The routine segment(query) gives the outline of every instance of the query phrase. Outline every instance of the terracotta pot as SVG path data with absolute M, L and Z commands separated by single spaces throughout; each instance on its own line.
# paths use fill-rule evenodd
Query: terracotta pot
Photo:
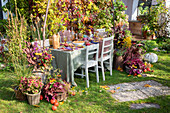
M 147 39 L 147 31 L 144 31 L 143 34 L 144 39 Z
M 115 55 L 113 61 L 113 68 L 116 69 L 120 66 L 120 68 L 124 69 L 123 68 L 123 58 L 124 57 L 120 56 Z
M 31 105 L 36 105 L 40 103 L 40 97 L 41 91 L 37 94 L 28 94 L 27 92 L 26 96 L 27 94 L 28 103 Z

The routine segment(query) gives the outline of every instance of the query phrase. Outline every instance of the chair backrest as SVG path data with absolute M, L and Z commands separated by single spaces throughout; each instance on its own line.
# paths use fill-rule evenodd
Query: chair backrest
M 43 39 L 42 41 L 41 39 L 41 44 L 40 46 L 40 41 L 37 41 L 31 42 L 33 46 L 34 42 L 36 42 L 38 43 L 38 48 L 43 47 Z M 50 47 L 49 40 L 50 39 L 46 39 L 45 41 L 45 45 L 44 46 L 46 47 Z
M 99 44 L 93 44 L 91 45 L 86 47 L 86 62 L 90 61 L 89 60 L 89 58 L 92 58 L 98 62 L 98 54 L 99 48 Z M 95 57 L 94 58 L 94 56 L 95 56 Z
M 102 47 L 101 54 L 101 58 L 102 60 L 104 56 L 105 57 L 109 55 L 111 58 L 111 54 L 113 51 L 113 40 L 114 36 L 110 36 L 112 37 L 104 38 L 103 39 Z

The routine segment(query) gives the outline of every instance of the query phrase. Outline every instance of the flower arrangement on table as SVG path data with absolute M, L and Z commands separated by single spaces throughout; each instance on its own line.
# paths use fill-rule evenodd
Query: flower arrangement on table
M 40 92 L 43 86 L 43 84 L 40 77 L 37 77 L 33 76 L 28 78 L 24 77 L 21 77 L 20 84 L 19 83 L 19 88 L 23 94 L 36 94 Z
M 57 69 L 53 71 L 55 72 L 50 76 L 48 76 L 46 83 L 46 84 L 43 89 L 43 92 L 47 101 L 50 101 L 51 99 L 54 100 L 56 99 L 58 101 L 62 101 L 66 99 L 68 90 L 70 89 L 70 84 L 64 81 L 60 78 L 61 76 L 60 74 L 61 70 Z

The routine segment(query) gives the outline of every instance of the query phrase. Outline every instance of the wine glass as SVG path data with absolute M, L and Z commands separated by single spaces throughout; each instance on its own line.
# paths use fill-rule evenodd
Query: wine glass
M 66 44 L 67 40 L 67 37 L 65 35 L 64 37 L 64 41 Z

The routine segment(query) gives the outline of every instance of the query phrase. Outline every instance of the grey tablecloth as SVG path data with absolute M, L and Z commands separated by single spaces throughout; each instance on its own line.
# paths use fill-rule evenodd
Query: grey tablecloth
M 64 51 L 56 49 L 54 49 L 52 50 L 52 54 L 55 58 L 52 60 L 52 64 L 54 68 L 58 68 L 64 71 L 61 74 L 62 79 L 68 81 L 66 82 L 71 82 L 72 85 L 76 85 L 75 81 L 74 80 L 74 73 L 78 68 L 79 67 L 83 64 L 83 61 L 85 61 L 85 48 L 80 48 L 82 49 L 71 51 Z

